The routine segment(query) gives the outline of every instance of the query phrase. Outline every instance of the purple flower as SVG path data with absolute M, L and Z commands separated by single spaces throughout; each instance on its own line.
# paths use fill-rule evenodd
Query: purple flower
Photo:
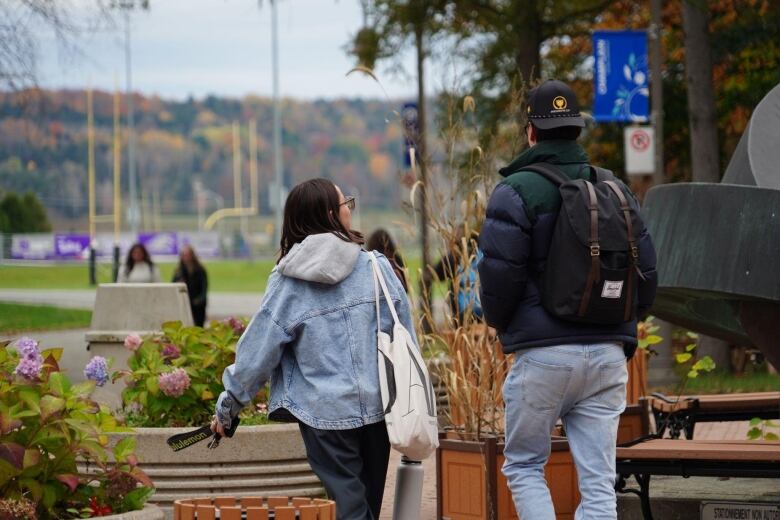
M 161 390 L 165 395 L 172 397 L 180 397 L 190 386 L 190 379 L 185 370 L 181 368 L 176 368 L 172 372 L 161 374 L 158 378 L 158 383 Z
M 179 358 L 181 354 L 180 349 L 174 344 L 170 343 L 166 343 L 163 347 L 161 353 L 163 357 L 170 360 Z
M 234 317 L 230 317 L 222 321 L 223 323 L 231 327 L 236 335 L 238 336 L 242 335 L 246 327 L 244 323 L 240 320 Z
M 18 340 L 16 344 L 17 351 L 20 356 L 20 360 L 15 370 L 15 374 L 29 380 L 36 380 L 40 375 L 44 360 L 38 348 L 37 342 L 28 337 L 23 337 Z
M 38 346 L 38 342 L 28 337 L 23 337 L 16 341 L 16 347 L 17 351 L 21 357 L 27 357 L 39 354 Z
M 100 356 L 94 356 L 85 367 L 84 372 L 85 377 L 96 382 L 97 386 L 103 386 L 108 380 L 108 367 L 106 359 Z
M 39 377 L 42 369 L 43 362 L 43 358 L 38 352 L 21 358 L 20 361 L 15 369 L 15 374 L 19 375 L 28 380 L 34 380 Z
M 143 341 L 141 337 L 137 334 L 134 333 L 127 336 L 124 341 L 124 345 L 128 350 L 133 351 L 137 351 Z

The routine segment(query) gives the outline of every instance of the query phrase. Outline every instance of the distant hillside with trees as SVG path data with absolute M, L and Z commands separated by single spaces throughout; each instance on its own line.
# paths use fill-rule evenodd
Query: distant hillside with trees
M 232 99 L 212 96 L 197 100 L 173 101 L 138 95 L 134 98 L 137 139 L 137 170 L 140 194 L 148 200 L 158 196 L 164 214 L 195 214 L 194 180 L 222 197 L 228 207 L 233 203 L 233 161 L 232 122 L 241 122 L 241 136 L 244 204 L 249 205 L 248 180 L 248 120 L 255 119 L 257 123 L 258 162 L 261 212 L 268 213 L 268 186 L 273 178 L 272 135 L 272 107 L 270 99 L 255 97 Z M 379 208 L 398 208 L 401 196 L 400 179 L 403 144 L 402 129 L 396 115 L 401 103 L 345 99 L 313 102 L 283 100 L 283 133 L 285 177 L 288 186 L 315 176 L 330 178 L 346 192 L 358 194 L 362 205 Z M 86 92 L 70 90 L 52 91 L 30 89 L 17 92 L 0 92 L 0 191 L 36 194 L 53 216 L 82 217 L 87 213 L 87 163 Z M 96 91 L 94 95 L 97 196 L 98 213 L 110 211 L 112 200 L 112 164 L 113 93 Z M 122 167 L 123 193 L 127 193 L 126 133 L 122 127 L 123 156 Z M 122 124 L 126 115 L 122 99 Z

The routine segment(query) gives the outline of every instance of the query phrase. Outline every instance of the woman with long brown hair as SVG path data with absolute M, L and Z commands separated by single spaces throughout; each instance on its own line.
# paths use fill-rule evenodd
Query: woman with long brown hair
M 180 261 L 171 281 L 183 283 L 187 286 L 188 293 L 194 324 L 200 327 L 204 325 L 206 312 L 208 281 L 207 274 L 205 269 L 200 262 L 193 248 L 189 245 L 185 245 L 180 252 Z
M 366 249 L 370 251 L 376 251 L 385 255 L 391 264 L 396 275 L 406 291 L 408 292 L 408 285 L 405 272 L 405 263 L 400 253 L 398 252 L 397 247 L 389 232 L 383 228 L 377 228 L 369 237 L 366 244 Z
M 159 271 L 152 260 L 148 251 L 142 243 L 138 242 L 133 244 L 128 252 L 124 265 L 120 268 L 116 281 L 119 283 L 153 283 L 161 281 Z
M 363 236 L 351 228 L 351 213 L 355 208 L 355 197 L 345 197 L 333 183 L 324 179 L 313 179 L 297 185 L 290 193 L 285 205 L 280 258 L 269 279 L 263 302 L 239 341 L 235 363 L 226 369 L 223 376 L 225 390 L 219 397 L 212 429 L 221 434 L 230 427 L 241 409 L 248 404 L 270 377 L 269 413 L 270 419 L 298 421 L 310 465 L 336 503 L 338 520 L 375 520 L 379 518 L 390 449 L 384 418 L 377 365 L 377 331 L 392 333 L 393 320 L 387 305 L 378 308 L 374 290 L 374 274 L 369 253 L 362 249 Z M 388 260 L 377 254 L 378 263 L 401 321 L 408 331 L 414 331 L 407 297 Z

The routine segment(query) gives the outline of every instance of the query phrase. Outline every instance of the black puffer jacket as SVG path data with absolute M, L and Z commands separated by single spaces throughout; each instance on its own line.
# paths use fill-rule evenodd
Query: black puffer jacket
M 609 341 L 623 342 L 628 356 L 632 356 L 636 346 L 636 321 L 613 325 L 591 325 L 559 320 L 542 307 L 539 289 L 540 274 L 543 270 L 561 200 L 557 187 L 537 173 L 522 170 L 524 166 L 539 162 L 554 163 L 571 178 L 588 175 L 589 169 L 581 167 L 589 162 L 584 151 L 575 141 L 544 141 L 529 149 L 500 172 L 505 178 L 495 189 L 488 204 L 486 217 L 479 239 L 479 245 L 484 255 L 479 264 L 481 305 L 488 324 L 496 328 L 505 353 L 527 348 L 577 343 L 593 343 Z M 642 229 L 639 242 L 640 267 L 645 279 L 639 279 L 638 296 L 638 312 L 640 316 L 649 311 L 655 297 L 657 282 L 655 251 L 648 230 Z

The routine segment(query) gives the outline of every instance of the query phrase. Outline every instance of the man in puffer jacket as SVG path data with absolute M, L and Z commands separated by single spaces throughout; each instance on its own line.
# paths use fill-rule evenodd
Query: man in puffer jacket
M 488 324 L 497 329 L 504 352 L 516 354 L 503 388 L 506 411 L 506 439 L 504 472 L 520 517 L 544 520 L 556 518 L 543 470 L 550 453 L 550 435 L 558 418 L 562 418 L 576 466 L 582 498 L 575 519 L 616 519 L 615 472 L 615 452 L 618 420 L 625 407 L 626 360 L 636 349 L 636 319 L 616 325 L 593 325 L 561 320 L 543 309 L 539 284 L 561 202 L 558 187 L 538 173 L 522 170 L 528 165 L 541 162 L 554 164 L 571 179 L 589 177 L 588 156 L 576 141 L 584 125 L 574 93 L 566 84 L 551 79 L 529 92 L 527 135 L 530 147 L 499 173 L 504 177 L 491 195 L 478 245 L 485 256 L 479 263 L 482 308 Z M 652 305 L 657 283 L 655 250 L 646 229 L 641 230 L 639 242 L 639 284 L 637 294 L 637 315 L 644 316 Z M 630 192 L 621 182 L 621 187 L 628 196 Z

